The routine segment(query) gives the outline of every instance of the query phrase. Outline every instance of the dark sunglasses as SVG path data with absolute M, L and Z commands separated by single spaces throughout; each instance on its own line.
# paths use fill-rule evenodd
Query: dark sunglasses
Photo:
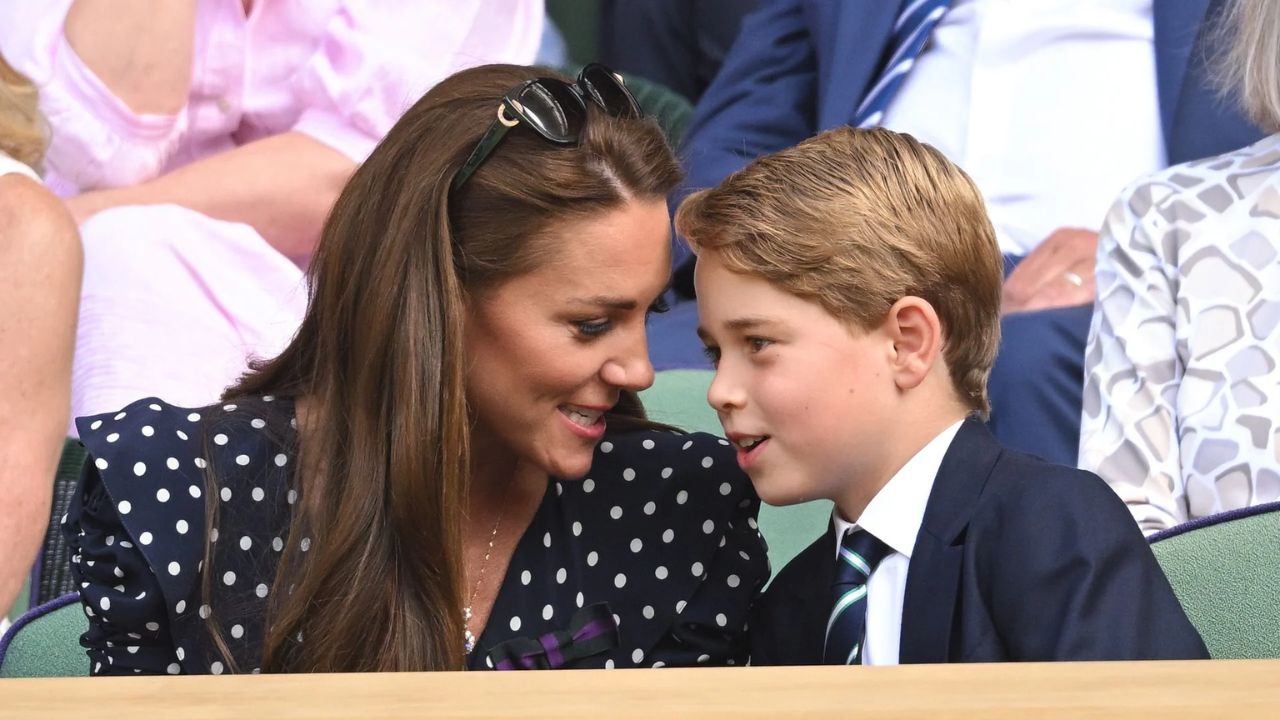
M 498 107 L 496 120 L 491 124 L 452 181 L 450 192 L 456 192 L 492 153 L 510 129 L 522 123 L 553 144 L 571 146 L 578 144 L 587 120 L 587 101 L 593 102 L 605 113 L 618 118 L 639 118 L 642 114 L 639 104 L 624 84 L 621 76 L 600 63 L 591 63 L 583 68 L 573 84 L 554 78 L 538 78 L 524 82 L 506 93 Z

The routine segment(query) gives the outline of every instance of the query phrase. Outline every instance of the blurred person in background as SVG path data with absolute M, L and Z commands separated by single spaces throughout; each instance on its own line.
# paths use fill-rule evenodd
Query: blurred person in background
M 758 0 L 600 0 L 600 61 L 625 73 L 632 73 L 661 84 L 695 103 L 714 79 L 737 35 L 743 19 L 759 4 Z
M 51 127 L 46 180 L 69 204 L 84 237 L 85 269 L 72 383 L 72 416 L 113 409 L 149 391 L 186 405 L 212 402 L 235 379 L 247 357 L 275 355 L 298 328 L 306 301 L 303 272 L 325 218 L 345 181 L 410 103 L 432 85 L 458 69 L 487 62 L 531 62 L 538 47 L 544 13 L 542 0 L 401 0 L 395 3 L 366 0 L 180 0 L 158 4 L 145 0 L 56 0 L 38 3 L 6 3 L 0 10 L 0 51 L 41 89 L 40 105 Z
M 7 622 L 3 617 L 18 595 L 48 526 L 52 485 L 67 422 L 71 367 L 82 264 L 81 248 L 74 223 L 64 204 L 43 186 L 37 174 L 48 137 L 38 110 L 36 89 L 0 56 L 0 308 L 0 421 L 0 539 L 0 631 Z
M 1080 467 L 1096 472 L 1124 499 L 1144 532 L 1150 533 L 1207 515 L 1280 500 L 1280 1 L 1238 0 L 1222 29 L 1224 53 L 1220 61 L 1227 85 L 1252 120 L 1274 134 L 1241 149 L 1173 167 L 1138 180 L 1119 196 L 1102 230 L 1097 259 L 1098 296 L 1087 347 L 1080 453 Z

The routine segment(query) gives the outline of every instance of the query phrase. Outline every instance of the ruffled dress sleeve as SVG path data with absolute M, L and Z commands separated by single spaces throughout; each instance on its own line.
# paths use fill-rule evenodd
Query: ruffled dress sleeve
M 191 434 L 181 428 L 180 409 L 163 405 L 153 398 L 136 402 L 118 413 L 80 419 L 81 440 L 89 452 L 80 481 L 61 527 L 72 551 L 71 568 L 90 627 L 80 640 L 88 651 L 91 675 L 182 673 L 184 653 L 171 634 L 174 619 L 191 612 L 202 547 L 204 520 L 202 493 Z

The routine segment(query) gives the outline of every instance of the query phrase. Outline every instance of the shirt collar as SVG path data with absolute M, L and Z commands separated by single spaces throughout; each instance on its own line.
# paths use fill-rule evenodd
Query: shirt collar
M 898 553 L 910 558 L 923 518 L 934 481 L 946 453 L 963 422 L 962 418 L 943 430 L 913 456 L 870 501 L 856 522 L 848 522 L 840 516 L 838 510 L 833 509 L 832 519 L 835 529 L 835 552 L 837 557 L 845 534 L 863 528 Z

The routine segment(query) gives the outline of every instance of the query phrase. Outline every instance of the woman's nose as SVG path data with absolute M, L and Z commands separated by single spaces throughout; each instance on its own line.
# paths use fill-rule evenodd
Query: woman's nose
M 651 386 L 654 381 L 655 372 L 648 354 L 646 336 L 641 332 L 637 341 L 622 354 L 607 361 L 602 368 L 601 377 L 607 384 L 627 390 L 637 392 Z

